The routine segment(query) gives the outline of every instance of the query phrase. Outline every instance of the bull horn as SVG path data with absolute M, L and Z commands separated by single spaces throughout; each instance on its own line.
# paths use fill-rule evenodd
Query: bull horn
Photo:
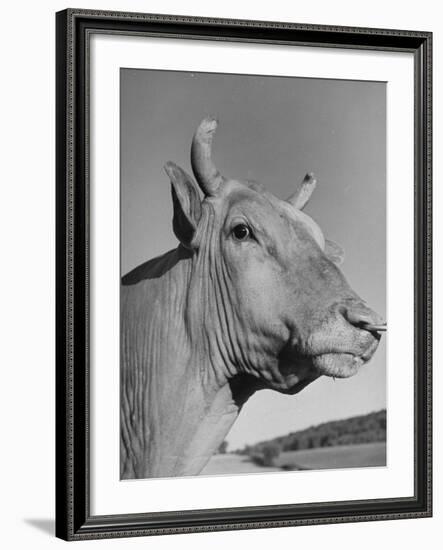
M 198 127 L 193 138 L 191 150 L 191 164 L 196 179 L 205 195 L 210 196 L 214 195 L 217 191 L 224 179 L 216 168 L 211 158 L 211 150 L 213 138 L 218 124 L 217 120 L 212 117 L 205 117 Z
M 312 173 L 308 173 L 300 184 L 295 191 L 287 200 L 291 205 L 300 210 L 302 210 L 309 200 L 316 186 L 317 181 Z

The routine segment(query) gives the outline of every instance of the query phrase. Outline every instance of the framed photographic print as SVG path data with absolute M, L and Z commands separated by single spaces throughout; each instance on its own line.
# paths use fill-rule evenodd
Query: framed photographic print
M 431 33 L 69 9 L 57 14 L 57 210 L 56 535 L 67 540 L 421 517 L 431 516 Z

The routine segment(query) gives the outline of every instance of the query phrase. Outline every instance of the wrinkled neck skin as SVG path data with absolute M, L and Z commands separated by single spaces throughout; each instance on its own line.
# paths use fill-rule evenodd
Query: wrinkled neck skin
M 254 392 L 265 387 L 266 381 L 258 376 L 264 365 L 271 366 L 270 372 L 278 372 L 278 363 L 284 368 L 284 360 L 276 356 L 271 342 L 266 350 L 258 344 L 264 338 L 247 337 L 242 322 L 231 303 L 234 296 L 229 274 L 215 241 L 219 238 L 210 219 L 213 213 L 209 207 L 205 212 L 206 219 L 198 227 L 208 232 L 197 252 L 189 252 L 182 246 L 141 266 L 123 278 L 121 307 L 121 479 L 197 475 L 223 440 L 237 417 L 242 406 Z M 294 393 L 309 383 L 300 381 L 300 387 Z
M 234 368 L 222 365 L 218 349 L 211 353 L 215 342 L 202 327 L 208 320 L 207 285 L 201 285 L 198 258 L 181 247 L 145 264 L 124 278 L 121 299 L 121 479 L 191 475 L 199 473 L 222 441 L 237 417 L 242 404 L 254 392 L 255 384 L 244 384 L 235 375 Z

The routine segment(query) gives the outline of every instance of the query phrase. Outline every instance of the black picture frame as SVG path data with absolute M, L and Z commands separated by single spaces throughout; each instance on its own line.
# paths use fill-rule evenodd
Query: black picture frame
M 432 125 L 432 33 L 400 30 L 341 27 L 275 22 L 216 19 L 179 16 L 69 9 L 56 14 L 56 328 L 56 536 L 69 540 L 211 531 L 428 517 L 432 514 L 431 382 L 432 326 L 431 171 Z M 91 516 L 89 502 L 89 260 L 89 79 L 89 38 L 94 33 L 159 36 L 275 44 L 308 45 L 316 47 L 366 49 L 413 53 L 415 69 L 415 320 L 415 390 L 414 395 L 415 425 L 415 491 L 413 497 L 308 504 L 278 505 L 104 516 Z

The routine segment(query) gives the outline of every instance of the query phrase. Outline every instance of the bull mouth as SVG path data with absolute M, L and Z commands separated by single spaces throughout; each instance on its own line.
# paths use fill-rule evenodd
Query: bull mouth
M 312 363 L 315 369 L 322 375 L 337 378 L 348 378 L 354 375 L 359 371 L 361 367 L 371 359 L 377 348 L 379 343 L 379 339 L 374 339 L 370 346 L 362 354 L 356 354 L 349 352 L 329 352 L 316 355 L 312 358 Z
M 290 343 L 279 356 L 278 373 L 275 377 L 266 379 L 265 386 L 270 387 L 282 393 L 293 395 L 321 376 L 326 376 L 336 378 L 349 378 L 356 374 L 364 364 L 372 358 L 380 342 L 380 335 L 365 332 L 363 337 L 356 346 L 344 347 L 320 346 L 324 349 L 310 350 L 306 353 L 300 353 L 294 344 Z

